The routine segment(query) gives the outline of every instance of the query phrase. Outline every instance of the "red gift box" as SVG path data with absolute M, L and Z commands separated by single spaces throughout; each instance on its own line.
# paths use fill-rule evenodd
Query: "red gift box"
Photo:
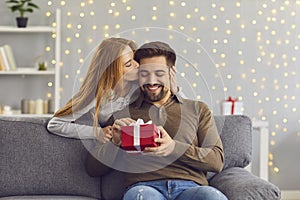
M 155 124 L 138 124 L 136 125 L 128 126 L 124 126 L 121 128 L 122 134 L 122 142 L 121 146 L 124 150 L 131 151 L 142 151 L 147 147 L 156 147 L 160 145 L 154 141 L 155 138 L 159 138 L 160 137 L 160 133 L 158 128 L 157 128 Z

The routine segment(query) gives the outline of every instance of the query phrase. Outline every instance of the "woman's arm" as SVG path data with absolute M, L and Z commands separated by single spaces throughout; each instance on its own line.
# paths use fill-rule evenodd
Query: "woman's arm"
M 54 117 L 50 120 L 47 126 L 47 129 L 52 133 L 65 137 L 83 139 L 95 139 L 93 122 L 94 108 L 94 102 L 92 102 L 92 103 L 85 107 L 85 108 L 75 112 L 69 115 Z M 101 127 L 98 127 L 98 133 L 101 129 Z

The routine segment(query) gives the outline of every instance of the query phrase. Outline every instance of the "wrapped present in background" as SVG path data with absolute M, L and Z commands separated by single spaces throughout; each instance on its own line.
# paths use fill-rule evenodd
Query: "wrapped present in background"
M 221 107 L 222 113 L 224 115 L 239 115 L 243 114 L 243 102 L 239 101 L 237 100 L 239 99 L 234 99 L 230 97 L 228 97 L 228 99 L 222 102 L 222 107 L 221 105 L 222 109 Z
M 155 138 L 159 138 L 160 136 L 160 132 L 156 125 L 151 122 L 152 121 L 145 123 L 142 121 L 144 120 L 138 119 L 136 123 L 132 125 L 128 126 L 124 126 L 121 128 L 122 134 L 122 142 L 121 147 L 125 150 L 129 152 L 131 151 L 135 152 L 139 152 L 143 151 L 146 147 L 156 147 L 160 145 L 154 141 Z

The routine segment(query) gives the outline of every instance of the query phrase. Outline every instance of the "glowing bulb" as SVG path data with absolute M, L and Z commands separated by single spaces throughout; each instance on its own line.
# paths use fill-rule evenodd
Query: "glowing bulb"
M 67 28 L 70 29 L 72 28 L 72 24 L 68 23 L 70 24 L 67 24 Z

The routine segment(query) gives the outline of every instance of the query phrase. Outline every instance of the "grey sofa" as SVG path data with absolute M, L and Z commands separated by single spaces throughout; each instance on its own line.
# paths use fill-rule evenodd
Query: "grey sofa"
M 102 177 L 93 178 L 86 173 L 85 166 L 85 162 L 87 151 L 81 141 L 77 139 L 70 139 L 51 134 L 47 131 L 46 126 L 49 118 L 14 118 L 0 117 L 0 199 L 79 199 L 121 199 L 122 195 L 125 189 L 123 185 L 123 173 L 114 171 L 107 175 Z M 252 129 L 251 120 L 245 116 L 215 116 L 216 122 L 223 142 L 225 154 L 225 163 L 223 171 L 218 174 L 209 173 L 208 177 L 211 185 L 222 191 L 231 200 L 247 199 L 260 200 L 260 199 L 271 200 L 280 199 L 280 190 L 276 186 L 253 175 L 243 168 L 248 165 L 251 159 L 251 140 Z

